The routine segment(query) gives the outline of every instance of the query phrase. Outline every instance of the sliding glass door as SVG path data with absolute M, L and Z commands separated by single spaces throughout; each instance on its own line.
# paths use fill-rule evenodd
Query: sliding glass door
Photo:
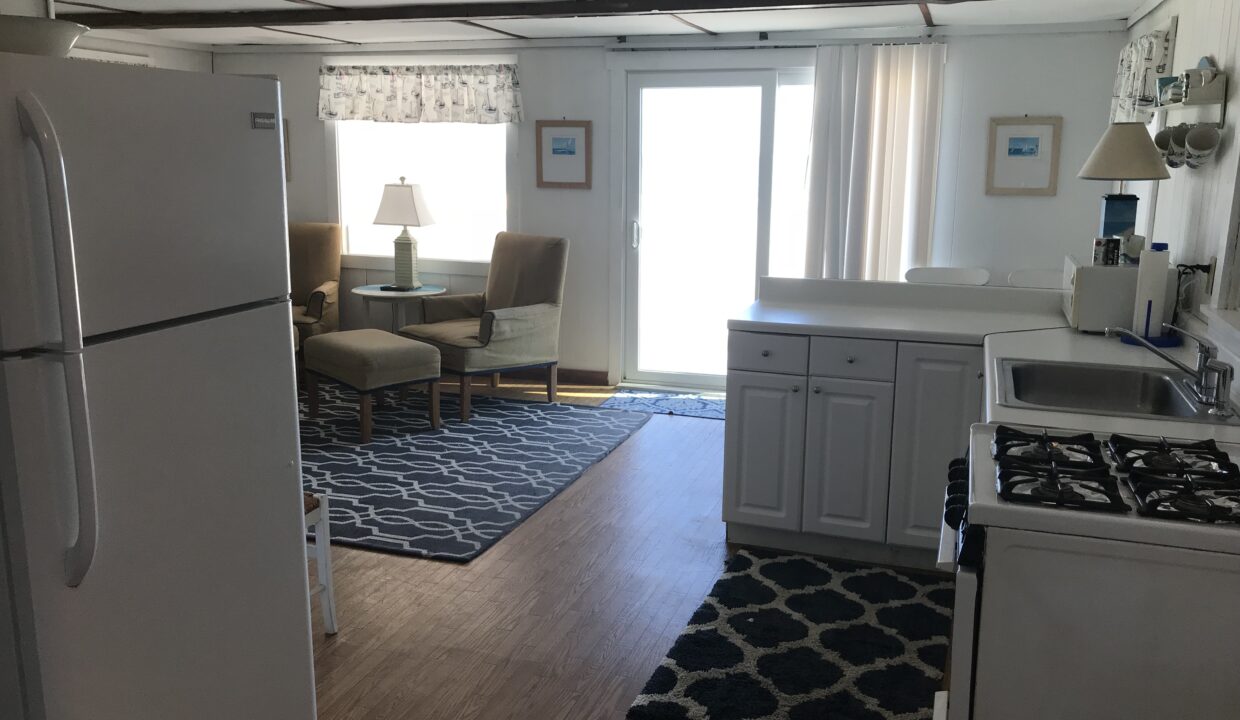
M 626 282 L 625 381 L 696 387 L 722 387 L 726 366 L 726 321 L 754 300 L 757 278 L 776 266 L 788 267 L 797 242 L 804 248 L 803 191 L 809 127 L 808 105 L 797 100 L 810 88 L 804 73 L 747 72 L 631 73 L 628 87 L 627 247 Z M 773 221 L 772 205 L 778 206 L 779 216 Z M 785 87 L 799 89 L 800 93 L 780 91 Z M 778 200 L 773 201 L 774 186 L 779 186 Z

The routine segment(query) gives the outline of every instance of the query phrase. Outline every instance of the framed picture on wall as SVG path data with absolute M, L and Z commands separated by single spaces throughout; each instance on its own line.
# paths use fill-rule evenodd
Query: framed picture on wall
M 590 189 L 592 177 L 592 122 L 583 120 L 540 120 L 536 122 L 537 152 L 537 188 Z
M 1032 116 L 991 118 L 990 122 L 986 194 L 1002 196 L 1053 196 L 1057 194 L 1062 117 L 1056 116 L 1033 117 Z

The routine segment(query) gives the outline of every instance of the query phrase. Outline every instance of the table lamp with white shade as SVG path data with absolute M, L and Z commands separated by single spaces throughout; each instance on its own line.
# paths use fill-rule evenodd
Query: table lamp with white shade
M 403 226 L 402 232 L 395 240 L 395 280 L 393 286 L 384 286 L 384 289 L 403 291 L 420 288 L 422 284 L 418 276 L 417 248 L 416 241 L 410 234 L 408 228 L 430 225 L 434 223 L 419 185 L 405 184 L 405 177 L 400 177 L 400 184 L 386 184 L 375 219 L 374 224 Z
M 1123 122 L 1110 125 L 1077 175 L 1080 179 L 1120 181 L 1120 193 L 1104 195 L 1099 237 L 1119 236 L 1134 231 L 1138 196 L 1125 194 L 1123 185 L 1124 181 L 1157 180 L 1168 179 L 1170 175 L 1159 151 L 1144 124 L 1137 122 Z

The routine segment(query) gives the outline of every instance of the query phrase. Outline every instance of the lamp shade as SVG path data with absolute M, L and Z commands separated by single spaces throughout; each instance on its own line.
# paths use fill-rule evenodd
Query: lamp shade
M 379 207 L 373 224 L 420 227 L 433 224 L 434 220 L 430 213 L 420 186 L 405 184 L 403 176 L 399 184 L 386 184 Z
M 1157 180 L 1166 179 L 1170 176 L 1164 161 L 1143 123 L 1127 122 L 1110 125 L 1078 174 L 1079 178 L 1093 180 Z

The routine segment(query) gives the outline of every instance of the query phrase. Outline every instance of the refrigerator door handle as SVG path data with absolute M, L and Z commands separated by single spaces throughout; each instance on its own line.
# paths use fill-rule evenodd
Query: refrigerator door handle
M 68 587 L 77 587 L 83 581 L 93 562 L 98 538 L 98 520 L 96 498 L 96 482 L 83 353 L 84 348 L 69 198 L 63 152 L 52 120 L 38 97 L 26 90 L 17 97 L 18 114 L 23 133 L 33 141 L 42 160 L 49 205 L 60 320 L 62 359 L 66 383 L 75 475 L 75 489 L 77 512 L 77 531 L 65 553 L 64 581 Z
M 98 537 L 98 520 L 92 434 L 87 397 L 84 359 L 82 353 L 70 353 L 62 356 L 68 399 L 69 415 L 75 472 L 75 489 L 78 523 L 76 536 L 65 552 L 65 585 L 71 588 L 80 585 L 93 564 Z
M 81 320 L 73 234 L 64 157 L 59 138 L 49 115 L 39 98 L 30 91 L 23 91 L 17 98 L 18 115 L 23 133 L 33 141 L 42 160 L 49 206 L 63 350 L 67 352 L 81 352 L 83 348 L 83 334 Z

